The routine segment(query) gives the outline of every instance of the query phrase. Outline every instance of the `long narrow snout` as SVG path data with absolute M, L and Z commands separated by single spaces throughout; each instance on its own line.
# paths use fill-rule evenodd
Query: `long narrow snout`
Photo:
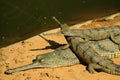
M 11 74 L 15 72 L 22 71 L 34 68 L 41 67 L 39 62 L 34 62 L 34 63 L 26 65 L 21 67 L 10 69 L 6 70 L 5 73 L 6 74 Z

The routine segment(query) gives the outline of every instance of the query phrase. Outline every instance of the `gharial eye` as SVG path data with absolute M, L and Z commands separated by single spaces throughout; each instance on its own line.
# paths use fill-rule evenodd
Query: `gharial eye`
M 39 62 L 44 62 L 44 59 L 40 59 Z

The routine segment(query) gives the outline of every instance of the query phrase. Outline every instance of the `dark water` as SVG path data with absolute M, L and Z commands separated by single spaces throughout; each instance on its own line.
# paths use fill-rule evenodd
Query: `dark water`
M 0 0 L 0 47 L 6 46 L 10 44 L 18 41 L 23 40 L 30 37 L 40 33 L 57 27 L 56 23 L 51 19 L 52 16 L 56 16 L 58 18 L 63 22 L 65 22 L 69 24 L 69 25 L 73 24 L 90 19 L 92 19 L 98 17 L 103 16 L 116 12 L 120 9 L 120 0 Z

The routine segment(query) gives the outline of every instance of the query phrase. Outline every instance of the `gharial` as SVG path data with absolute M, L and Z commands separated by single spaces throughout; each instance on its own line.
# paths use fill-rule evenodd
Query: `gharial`
M 73 46 L 70 45 L 70 49 L 69 47 L 65 47 L 63 46 L 56 49 L 55 51 L 48 53 L 40 55 L 37 55 L 35 61 L 34 59 L 32 64 L 30 64 L 20 67 L 6 70 L 5 73 L 6 74 L 10 74 L 14 72 L 25 70 L 33 68 L 36 68 L 41 67 L 39 68 L 46 67 L 52 68 L 54 67 L 67 66 L 77 64 L 81 62 L 80 59 L 79 61 L 80 56 L 78 56 L 80 54 L 77 54 L 77 57 L 74 53 L 76 53 L 76 49 L 74 52 Z M 85 40 L 78 42 L 80 43 L 76 43 L 82 47 L 86 47 L 84 48 L 82 48 L 81 52 L 85 50 L 88 47 L 92 47 L 90 48 L 91 50 L 91 54 L 93 51 L 93 55 L 95 54 L 96 55 L 100 56 L 104 56 L 106 57 L 101 57 L 101 59 L 104 59 L 106 64 L 108 63 L 108 65 L 110 61 L 110 65 L 111 65 L 115 68 L 116 66 L 120 67 L 118 65 L 114 64 L 113 63 L 109 58 L 119 57 L 120 56 L 120 52 L 117 44 L 113 43 L 110 39 L 106 39 L 97 41 L 92 41 L 82 42 Z M 94 58 L 92 55 L 92 57 L 89 54 L 88 58 L 89 60 L 89 57 Z M 113 48 L 109 47 L 107 46 L 113 46 Z M 70 39 L 74 38 L 72 37 L 68 38 Z M 79 37 L 74 37 L 79 39 L 81 37 L 77 38 Z M 119 71 L 117 71 L 115 72 L 119 73 Z M 109 68 L 104 68 L 107 69 L 109 70 Z M 89 43 L 89 45 L 85 45 L 87 44 Z M 117 38 L 117 36 L 114 37 Z M 104 65 L 103 63 L 102 67 Z M 104 66 L 107 67 L 106 65 Z M 66 28 L 65 26 L 64 28 Z M 66 39 L 68 39 L 67 37 Z M 116 69 L 118 70 L 118 68 Z M 69 40 L 68 41 L 69 43 Z M 98 60 L 99 62 L 99 59 Z
M 100 70 L 111 74 L 120 75 L 120 65 L 116 64 L 111 60 L 108 57 L 104 56 L 104 57 L 99 54 L 95 48 L 91 46 L 90 42 L 88 40 L 84 40 L 83 37 L 88 38 L 86 39 L 91 39 L 98 40 L 99 38 L 103 39 L 106 38 L 108 38 L 109 37 L 111 33 L 115 35 L 116 36 L 113 37 L 118 37 L 119 39 L 119 36 L 118 34 L 119 34 L 120 31 L 116 32 L 113 31 L 117 31 L 118 28 L 118 31 L 120 28 L 119 26 L 104 28 L 97 29 L 98 32 L 97 33 L 95 29 L 94 29 L 83 31 L 81 29 L 81 33 L 79 33 L 79 30 L 73 31 L 74 30 L 70 31 L 69 30 L 67 25 L 62 25 L 54 16 L 53 18 L 60 26 L 61 24 L 61 29 L 68 43 L 63 49 L 65 49 L 69 47 L 70 47 L 70 48 L 78 57 L 79 58 L 84 61 L 84 62 L 88 64 L 87 68 L 90 73 L 95 73 L 98 68 Z M 74 32 L 78 32 L 77 34 L 83 35 L 85 36 L 76 37 L 75 35 L 73 36 L 68 34 L 67 36 L 66 33 L 66 32 L 70 32 L 70 34 L 73 34 Z M 103 37 L 101 35 L 101 34 L 103 35 L 103 32 L 105 36 L 104 37 L 105 38 L 100 38 Z M 96 36 L 94 38 L 94 35 L 98 35 Z M 117 33 L 118 36 L 117 36 L 116 35 L 116 33 Z
M 11 73 L 20 71 L 27 70 L 33 68 L 44 68 L 42 67 L 50 68 L 64 66 L 68 66 L 78 64 L 80 63 L 80 61 L 77 56 L 72 52 L 70 48 L 63 49 L 62 45 L 61 47 L 60 47 L 56 49 L 55 50 L 55 51 L 44 54 L 37 55 L 36 58 L 37 59 L 34 59 L 32 63 L 21 67 L 10 69 L 6 70 L 5 73 L 6 74 L 11 74 Z M 120 56 L 120 52 L 117 44 L 113 43 L 111 40 L 107 39 L 99 41 L 89 41 L 90 45 L 94 48 L 96 48 L 97 53 L 102 56 L 104 56 L 110 58 L 118 57 Z M 114 47 L 109 47 L 109 46 L 113 46 Z
M 53 19 L 61 26 L 62 32 L 65 36 L 69 36 L 80 37 L 85 40 L 101 40 L 109 38 L 114 42 L 119 45 L 120 43 L 120 39 L 118 40 L 115 39 L 115 35 L 116 36 L 120 35 L 120 25 L 116 25 L 102 28 L 95 28 L 82 30 L 74 29 L 69 29 L 69 26 L 66 24 L 64 24 L 60 23 L 53 15 Z

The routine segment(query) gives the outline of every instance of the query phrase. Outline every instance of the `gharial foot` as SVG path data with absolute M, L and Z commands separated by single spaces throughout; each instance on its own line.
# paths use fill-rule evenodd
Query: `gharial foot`
M 92 63 L 88 65 L 88 68 L 87 68 L 90 73 L 96 73 L 95 69 L 98 69 L 102 67 L 97 64 Z

